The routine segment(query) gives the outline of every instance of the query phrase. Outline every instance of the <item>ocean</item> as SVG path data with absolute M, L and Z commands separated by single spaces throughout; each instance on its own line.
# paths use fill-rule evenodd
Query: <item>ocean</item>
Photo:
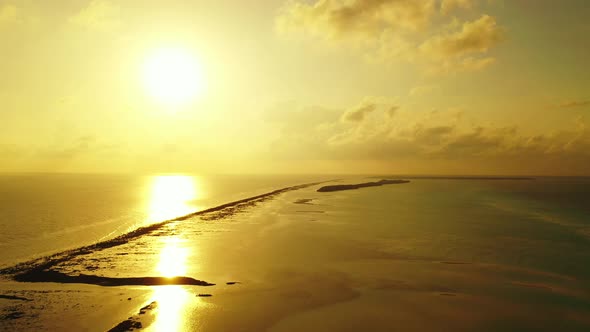
M 141 323 L 153 331 L 391 331 L 586 331 L 590 330 L 590 208 L 590 178 L 540 177 L 528 179 L 460 178 L 430 178 L 394 175 L 381 178 L 407 179 L 411 182 L 335 192 L 318 192 L 319 183 L 275 191 L 280 188 L 339 177 L 333 176 L 221 176 L 215 177 L 176 175 L 137 177 L 94 175 L 8 175 L 1 179 L 2 236 L 2 257 L 5 265 L 50 252 L 101 241 L 95 245 L 3 270 L 6 283 L 0 283 L 0 293 L 7 305 L 0 304 L 0 329 L 69 330 L 107 330 L 116 325 Z M 108 240 L 131 230 L 199 210 L 204 212 Z M 327 183 L 331 185 L 376 181 L 375 177 L 353 176 Z M 210 207 L 264 193 L 271 194 L 204 211 Z
M 542 177 L 529 180 L 503 180 L 413 179 L 411 183 L 395 188 L 382 187 L 372 191 L 359 191 L 347 193 L 340 206 L 347 207 L 341 212 L 350 220 L 372 220 L 370 229 L 359 233 L 369 233 L 368 237 L 378 239 L 389 247 L 392 252 L 413 257 L 443 257 L 448 260 L 517 266 L 590 279 L 590 265 L 582 263 L 590 261 L 590 178 L 558 178 Z M 350 223 L 359 228 L 363 228 L 363 223 Z
M 318 176 L 235 176 L 229 175 L 207 176 L 169 174 L 141 176 L 94 174 L 0 174 L 0 267 L 20 261 L 111 238 L 140 227 L 170 219 L 232 201 L 263 193 L 278 188 L 303 182 L 311 178 L 322 178 Z

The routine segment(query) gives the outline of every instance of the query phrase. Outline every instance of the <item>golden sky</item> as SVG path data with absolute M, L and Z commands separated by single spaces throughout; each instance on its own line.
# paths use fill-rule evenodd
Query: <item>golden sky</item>
M 258 1 L 32 0 L 0 0 L 0 171 L 85 172 L 306 173 L 499 174 L 590 175 L 590 135 L 587 123 L 590 110 L 590 24 L 587 0 L 262 0 Z

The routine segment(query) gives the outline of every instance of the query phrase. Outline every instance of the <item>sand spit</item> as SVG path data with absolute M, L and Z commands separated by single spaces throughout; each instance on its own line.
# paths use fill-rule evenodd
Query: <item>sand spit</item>
M 25 301 L 32 301 L 32 300 L 27 298 L 11 295 L 4 295 L 0 294 L 0 299 L 14 300 Z
M 330 192 L 346 190 L 351 190 L 368 187 L 373 187 L 392 184 L 403 184 L 411 182 L 407 180 L 395 180 L 383 179 L 376 182 L 369 182 L 357 184 L 352 184 L 334 185 L 324 186 L 318 189 L 317 192 Z
M 173 278 L 149 277 L 123 278 L 113 278 L 83 274 L 70 275 L 51 269 L 60 264 L 73 260 L 79 256 L 91 254 L 106 249 L 123 245 L 138 238 L 155 232 L 172 222 L 189 219 L 197 216 L 202 220 L 210 221 L 229 217 L 247 208 L 273 198 L 280 194 L 320 184 L 323 182 L 311 183 L 287 187 L 259 195 L 235 201 L 165 221 L 140 228 L 112 239 L 45 257 L 39 258 L 0 270 L 0 276 L 8 276 L 16 281 L 27 282 L 84 283 L 105 286 L 136 285 L 192 285 L 207 286 L 211 283 L 184 276 Z
M 213 286 L 214 284 L 188 277 L 138 277 L 116 278 L 82 274 L 74 276 L 69 275 L 57 271 L 47 270 L 40 271 L 33 269 L 24 273 L 17 275 L 13 278 L 17 281 L 26 282 L 45 282 L 68 283 L 80 283 L 104 286 L 124 286 L 143 285 L 147 286 L 160 285 L 184 285 Z

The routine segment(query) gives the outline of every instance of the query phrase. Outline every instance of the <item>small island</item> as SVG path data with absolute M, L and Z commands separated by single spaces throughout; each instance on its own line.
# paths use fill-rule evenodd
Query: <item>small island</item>
M 332 185 L 320 187 L 316 192 L 330 192 L 346 190 L 350 190 L 362 188 L 367 187 L 372 187 L 385 185 L 392 184 L 402 184 L 411 182 L 406 180 L 393 180 L 383 179 L 376 182 L 369 182 L 357 184 L 352 184 Z

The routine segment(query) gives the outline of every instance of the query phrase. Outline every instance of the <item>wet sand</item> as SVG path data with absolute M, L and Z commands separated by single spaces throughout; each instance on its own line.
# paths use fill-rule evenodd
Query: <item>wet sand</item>
M 456 240 L 429 238 L 403 238 L 406 223 L 399 223 L 392 234 L 385 234 L 379 228 L 396 223 L 389 212 L 383 220 L 382 203 L 363 198 L 365 194 L 382 195 L 392 191 L 411 190 L 405 186 L 387 186 L 358 191 L 317 193 L 320 183 L 280 191 L 147 227 L 116 239 L 22 264 L 1 271 L 5 282 L 0 283 L 0 330 L 123 331 L 140 328 L 149 331 L 389 331 L 393 330 L 416 331 L 519 331 L 523 330 L 564 331 L 586 331 L 590 326 L 590 285 L 586 279 L 566 274 L 485 261 L 465 251 L 453 252 Z M 13 281 L 19 278 L 34 278 L 26 282 Z

